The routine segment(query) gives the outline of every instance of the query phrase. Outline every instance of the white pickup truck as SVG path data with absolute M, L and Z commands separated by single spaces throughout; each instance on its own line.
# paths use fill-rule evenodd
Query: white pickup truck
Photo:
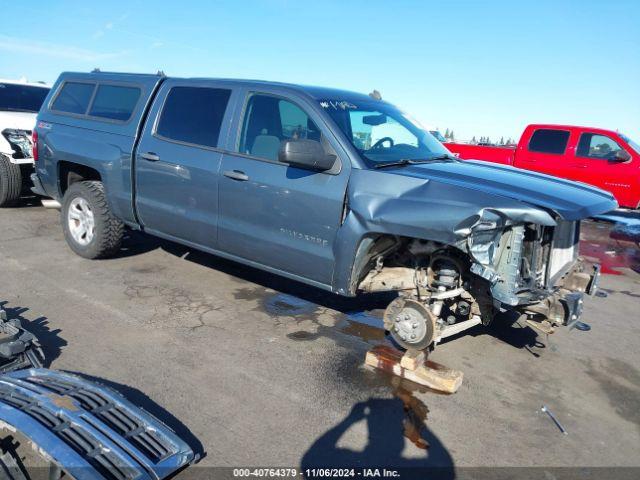
M 0 207 L 10 206 L 18 200 L 22 193 L 29 190 L 30 182 L 30 175 L 33 171 L 32 141 L 31 136 L 36 120 L 36 116 L 50 89 L 47 85 L 40 83 L 27 82 L 26 80 L 8 80 L 0 79 Z

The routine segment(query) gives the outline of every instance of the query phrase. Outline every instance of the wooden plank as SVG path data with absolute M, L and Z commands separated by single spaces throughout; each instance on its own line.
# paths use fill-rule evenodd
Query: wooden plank
M 450 369 L 442 365 L 432 361 L 423 361 L 413 369 L 403 368 L 401 364 L 403 353 L 393 348 L 383 345 L 372 348 L 366 355 L 365 364 L 400 377 L 442 392 L 451 393 L 455 393 L 461 385 L 463 378 L 463 372 Z

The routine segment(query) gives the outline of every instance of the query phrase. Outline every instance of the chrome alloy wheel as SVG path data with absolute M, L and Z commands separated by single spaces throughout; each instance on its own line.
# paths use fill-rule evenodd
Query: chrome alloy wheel
M 83 197 L 75 197 L 70 201 L 67 216 L 67 220 L 70 233 L 75 242 L 82 246 L 86 246 L 93 240 L 95 232 L 95 224 L 94 215 L 88 202 Z

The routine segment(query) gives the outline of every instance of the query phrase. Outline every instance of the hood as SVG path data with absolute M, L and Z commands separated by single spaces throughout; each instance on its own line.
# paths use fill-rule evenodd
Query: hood
M 30 131 L 34 129 L 36 122 L 37 113 L 5 111 L 0 111 L 0 132 L 7 128 L 24 130 L 28 130 Z
M 512 167 L 474 160 L 461 162 L 444 162 L 414 165 L 385 170 L 386 173 L 436 181 L 490 194 L 509 198 L 554 211 L 562 218 L 569 221 L 578 220 L 611 211 L 619 207 L 612 194 L 603 190 L 584 184 Z

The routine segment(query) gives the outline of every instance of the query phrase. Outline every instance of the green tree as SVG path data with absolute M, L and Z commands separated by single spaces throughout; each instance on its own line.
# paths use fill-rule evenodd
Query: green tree
M 451 141 L 455 141 L 455 137 L 454 132 L 452 129 L 450 132 L 450 137 L 449 137 Z
M 477 142 L 476 138 L 474 135 L 471 140 L 472 145 L 473 144 L 476 144 Z
M 445 131 L 444 137 L 447 139 L 451 138 L 450 137 L 450 132 L 448 128 Z
M 505 144 L 504 139 L 504 137 L 501 137 L 500 140 L 499 145 L 503 145 Z

